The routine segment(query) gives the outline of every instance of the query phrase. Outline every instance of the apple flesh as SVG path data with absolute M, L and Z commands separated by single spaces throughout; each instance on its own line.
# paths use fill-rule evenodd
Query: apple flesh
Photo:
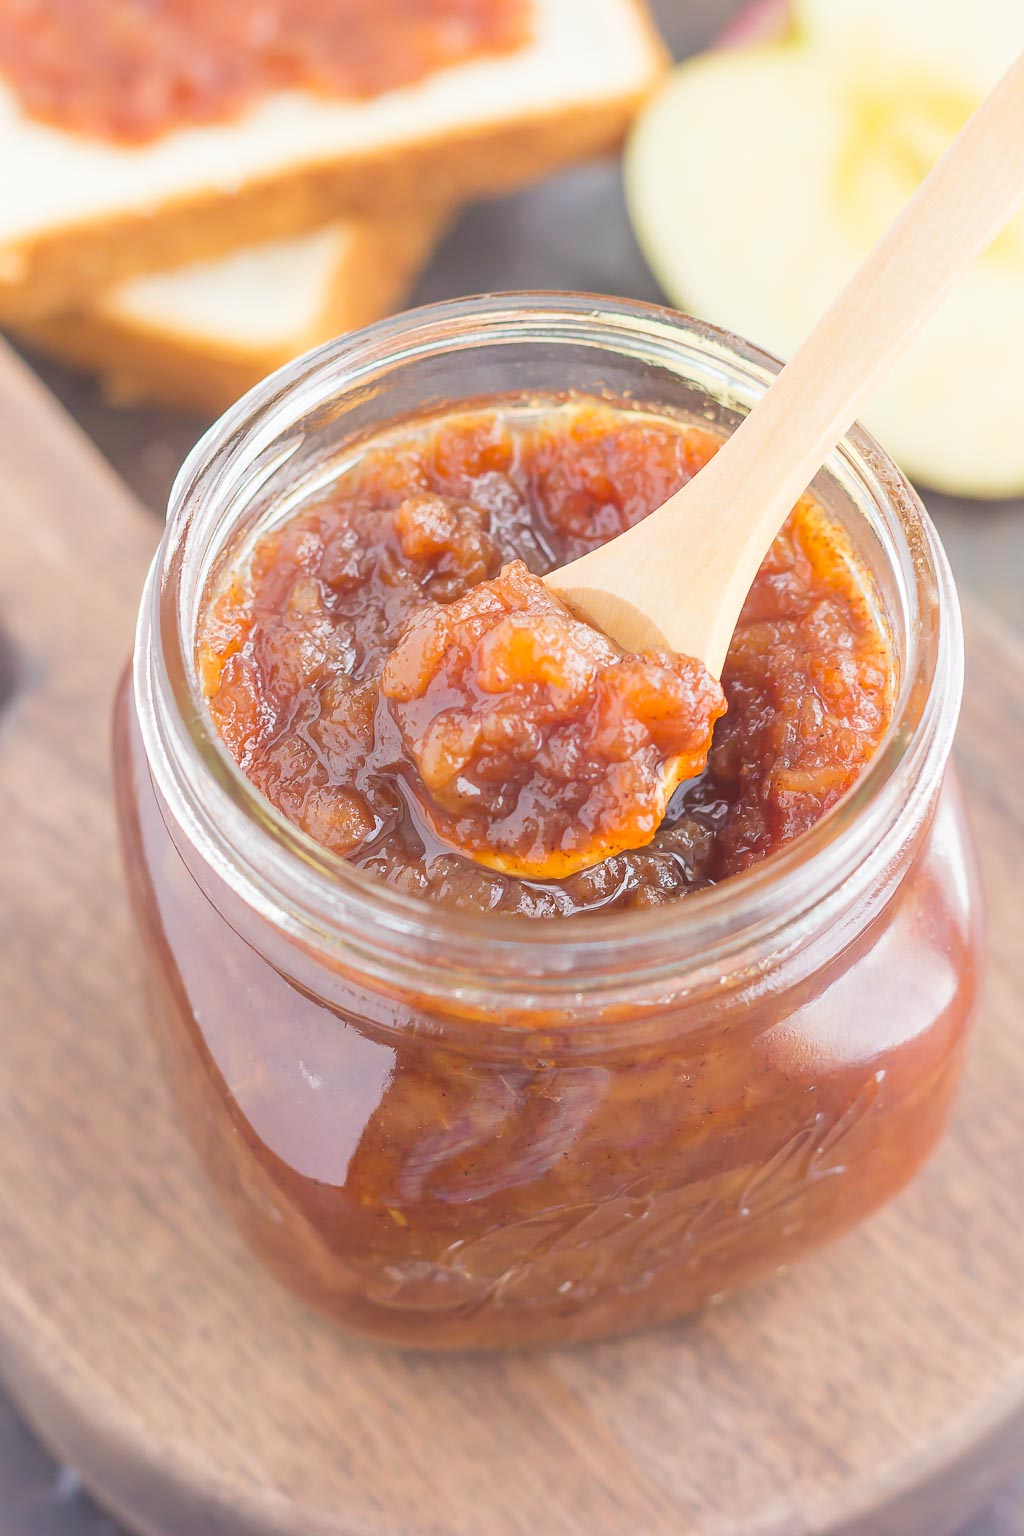
M 993 83 L 1024 45 L 1024 7 L 1019 0 L 972 0 L 971 6 L 940 7 L 924 0 L 751 0 L 712 50 L 679 67 L 637 123 L 626 157 L 627 197 L 636 234 L 652 268 L 674 303 L 785 356 L 792 353 Z M 1018 216 L 945 303 L 864 410 L 864 422 L 912 478 L 953 494 L 992 498 L 1024 494 L 1024 216 Z
M 900 77 L 914 76 L 969 99 L 975 107 L 1024 48 L 1024 7 L 1019 0 L 901 0 L 792 0 L 794 28 L 823 54 L 830 54 L 858 73 L 884 74 L 890 87 Z

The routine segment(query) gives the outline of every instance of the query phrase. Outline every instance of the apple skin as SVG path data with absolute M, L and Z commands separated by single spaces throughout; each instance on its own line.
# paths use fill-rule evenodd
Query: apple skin
M 718 48 L 753 45 L 773 41 L 785 35 L 791 24 L 791 11 L 790 0 L 749 0 L 717 37 L 711 46 Z

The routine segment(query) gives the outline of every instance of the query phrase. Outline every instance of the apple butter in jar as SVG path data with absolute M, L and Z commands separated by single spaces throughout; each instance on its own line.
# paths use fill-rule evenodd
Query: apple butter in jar
M 869 437 L 854 430 L 791 514 L 750 590 L 720 682 L 695 661 L 659 651 L 631 657 L 577 619 L 543 586 L 543 575 L 637 523 L 697 472 L 766 387 L 777 364 L 750 346 L 666 311 L 611 300 L 521 295 L 433 306 L 320 349 L 247 397 L 202 441 L 182 472 L 141 612 L 135 659 L 115 720 L 119 805 L 130 883 L 151 966 L 156 1021 L 181 1111 L 228 1208 L 253 1247 L 288 1286 L 350 1327 L 407 1347 L 478 1348 L 579 1340 L 669 1321 L 784 1265 L 858 1222 L 904 1186 L 942 1134 L 962 1060 L 977 987 L 981 920 L 973 863 L 949 756 L 963 676 L 956 597 L 940 546 L 912 490 Z

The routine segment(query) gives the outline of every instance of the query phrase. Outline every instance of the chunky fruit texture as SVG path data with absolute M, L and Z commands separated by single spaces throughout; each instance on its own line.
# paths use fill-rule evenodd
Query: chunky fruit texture
M 811 499 L 799 503 L 765 561 L 741 615 L 721 682 L 729 710 L 716 726 L 706 765 L 707 730 L 722 710 L 722 695 L 698 663 L 670 656 L 625 657 L 598 632 L 576 622 L 535 577 L 611 539 L 659 505 L 707 462 L 720 440 L 704 428 L 592 400 L 539 409 L 493 409 L 449 415 L 374 442 L 347 476 L 262 539 L 208 601 L 196 648 L 201 680 L 217 729 L 244 772 L 288 818 L 318 842 L 402 890 L 455 907 L 541 916 L 654 905 L 738 873 L 811 827 L 848 789 L 883 737 L 891 713 L 893 665 L 844 534 Z M 567 853 L 607 837 L 609 856 L 559 879 Z M 664 812 L 664 763 L 674 756 L 685 779 Z
M 487 866 L 532 876 L 552 879 L 651 841 L 661 823 L 674 783 L 700 773 L 706 761 L 714 722 L 726 708 L 721 688 L 699 661 L 661 651 L 629 656 L 592 626 L 577 619 L 521 561 L 513 561 L 492 581 L 479 584 L 454 603 L 430 606 L 415 616 L 383 668 L 381 688 L 398 722 L 423 789 L 423 809 L 442 838 Z

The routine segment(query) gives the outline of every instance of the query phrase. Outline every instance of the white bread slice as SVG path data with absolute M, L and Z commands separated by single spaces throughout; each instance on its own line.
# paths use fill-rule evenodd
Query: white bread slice
M 447 215 L 423 209 L 394 218 L 337 220 L 313 233 L 253 246 L 213 260 L 130 280 L 100 295 L 91 309 L 26 323 L 17 328 L 24 338 L 47 353 L 100 376 L 110 399 L 120 403 L 157 403 L 218 414 L 265 375 L 305 351 L 341 333 L 364 326 L 398 308 L 440 234 Z
M 534 0 L 533 38 L 515 53 L 471 60 L 365 101 L 331 99 L 300 92 L 276 93 L 228 123 L 174 130 L 148 145 L 126 146 L 73 133 L 27 117 L 9 87 L 0 82 L 0 316 L 11 320 L 67 309 L 115 281 L 316 228 L 346 212 L 389 213 L 416 205 L 451 206 L 463 197 L 500 191 L 617 144 L 635 111 L 661 75 L 667 60 L 643 0 Z

